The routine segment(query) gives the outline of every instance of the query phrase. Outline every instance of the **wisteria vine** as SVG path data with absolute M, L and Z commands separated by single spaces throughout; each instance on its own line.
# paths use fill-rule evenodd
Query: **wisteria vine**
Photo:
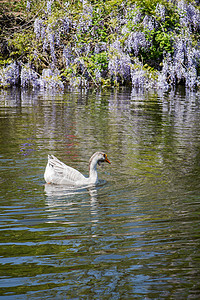
M 13 58 L 11 62 L 0 68 L 0 86 L 5 87 L 19 85 L 23 88 L 44 89 L 59 89 L 63 90 L 65 86 L 89 86 L 95 84 L 95 86 L 116 85 L 131 85 L 135 87 L 168 89 L 180 84 L 190 89 L 200 88 L 200 44 L 198 38 L 200 31 L 200 14 L 199 9 L 194 3 L 183 0 L 178 1 L 158 2 L 150 14 L 147 7 L 141 7 L 138 2 L 129 5 L 124 1 L 119 1 L 115 9 L 93 4 L 86 0 L 80 1 L 78 8 L 66 1 L 60 8 L 56 0 L 48 0 L 41 11 L 35 17 L 30 29 L 36 42 L 32 48 L 32 52 L 26 55 Z M 33 8 L 33 2 L 27 0 L 26 10 L 29 14 Z M 77 12 L 73 13 L 76 7 Z M 11 45 L 12 40 L 8 40 Z

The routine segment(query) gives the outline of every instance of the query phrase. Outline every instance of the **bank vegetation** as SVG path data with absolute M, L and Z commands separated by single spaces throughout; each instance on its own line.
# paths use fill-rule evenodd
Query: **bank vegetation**
M 103 1 L 75 0 L 68 1 L 60 0 L 19 0 L 17 1 L 0 1 L 0 23 L 1 27 L 0 36 L 0 86 L 4 88 L 12 86 L 20 86 L 24 88 L 43 89 L 63 89 L 67 87 L 105 87 L 125 85 L 140 88 L 157 88 L 167 90 L 182 85 L 190 89 L 200 89 L 200 10 L 199 1 L 189 0 L 107 0 Z

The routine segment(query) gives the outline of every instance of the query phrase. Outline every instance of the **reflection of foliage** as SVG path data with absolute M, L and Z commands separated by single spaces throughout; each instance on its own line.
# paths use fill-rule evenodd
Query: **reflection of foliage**
M 199 85 L 200 53 L 197 42 L 199 37 L 200 27 L 199 8 L 192 2 L 183 0 L 174 2 L 163 0 L 142 0 L 118 1 L 114 0 L 100 1 L 81 1 L 63 2 L 55 0 L 39 1 L 22 1 L 15 3 L 9 3 L 9 10 L 3 9 L 3 16 L 0 21 L 3 25 L 0 34 L 0 38 L 2 45 L 0 55 L 0 63 L 3 67 L 14 60 L 20 64 L 20 68 L 30 68 L 37 72 L 37 84 L 30 80 L 30 86 L 44 87 L 41 76 L 44 69 L 51 69 L 52 74 L 60 74 L 56 86 L 62 87 L 61 81 L 72 86 L 93 84 L 97 86 L 103 84 L 131 84 L 135 86 L 143 86 L 144 82 L 139 80 L 135 81 L 135 65 L 139 63 L 146 73 L 146 85 L 166 88 L 179 83 L 185 84 L 188 88 L 193 88 Z M 12 85 L 9 80 L 5 81 L 1 71 L 0 84 Z M 184 58 L 179 56 L 181 46 L 184 53 Z M 179 40 L 185 41 L 185 45 L 180 45 Z M 166 63 L 170 58 L 170 65 L 166 68 Z M 6 16 L 8 21 L 4 21 Z
M 189 92 L 187 100 L 179 93 L 158 94 L 151 92 L 130 94 L 122 91 L 81 91 L 77 93 L 54 94 L 46 93 L 16 93 L 18 100 L 13 108 L 13 89 L 1 92 L 1 104 L 5 98 L 5 107 L 1 111 L 1 179 L 2 183 L 1 210 L 2 217 L 1 232 L 1 273 L 6 277 L 2 284 L 2 295 L 31 295 L 30 298 L 39 298 L 43 295 L 50 298 L 71 298 L 90 294 L 109 299 L 112 291 L 113 298 L 125 298 L 139 297 L 136 288 L 148 284 L 148 288 L 142 293 L 149 298 L 153 295 L 162 298 L 164 288 L 168 294 L 177 295 L 177 286 L 181 295 L 198 294 L 198 251 L 192 251 L 199 248 L 199 154 L 199 122 L 198 95 Z M 68 196 L 45 196 L 42 176 L 48 150 L 54 151 L 74 166 L 87 173 L 86 161 L 92 150 L 106 148 L 112 157 L 112 169 L 107 172 L 103 171 L 102 178 L 107 179 L 108 183 L 98 189 L 98 199 L 94 201 L 84 189 L 83 194 L 74 196 L 70 205 Z M 19 152 L 19 145 L 32 138 L 34 144 L 35 152 L 26 160 Z M 158 279 L 165 277 L 158 288 Z M 188 284 L 182 281 L 183 276 L 188 279 Z M 111 281 L 114 287 L 111 291 Z M 29 106 L 32 99 L 33 106 Z M 143 283 L 146 275 L 147 281 Z M 164 287 L 163 282 L 168 282 Z

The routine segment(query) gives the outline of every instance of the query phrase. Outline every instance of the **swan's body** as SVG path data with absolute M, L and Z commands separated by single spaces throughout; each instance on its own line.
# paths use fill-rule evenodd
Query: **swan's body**
M 54 156 L 52 155 L 48 155 L 48 160 L 44 175 L 44 178 L 47 183 L 58 184 L 68 185 L 71 186 L 75 186 L 94 185 L 98 183 L 97 164 L 99 164 L 102 162 L 106 162 L 111 163 L 108 159 L 106 154 L 102 152 L 95 152 L 90 159 L 89 164 L 89 177 L 86 177 L 74 168 L 68 166 L 59 160 Z

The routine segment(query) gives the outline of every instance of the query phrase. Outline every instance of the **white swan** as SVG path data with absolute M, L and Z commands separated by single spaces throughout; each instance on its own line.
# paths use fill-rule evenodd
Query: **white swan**
M 44 178 L 47 183 L 56 184 L 60 184 L 72 186 L 81 186 L 94 185 L 98 183 L 97 164 L 99 164 L 99 165 L 103 162 L 111 163 L 108 159 L 106 154 L 102 152 L 97 152 L 92 155 L 92 156 L 89 161 L 89 177 L 86 177 L 80 173 L 80 172 L 73 168 L 66 165 L 62 162 L 52 155 L 48 155 L 48 160 L 44 175 Z

